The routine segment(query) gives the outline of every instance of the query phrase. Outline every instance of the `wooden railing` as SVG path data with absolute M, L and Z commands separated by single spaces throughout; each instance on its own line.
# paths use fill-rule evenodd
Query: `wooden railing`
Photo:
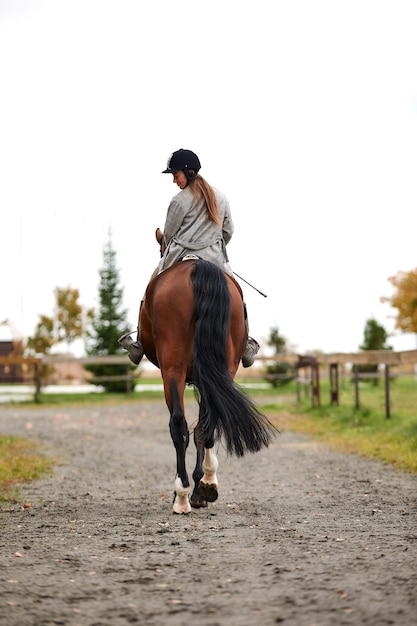
M 355 387 L 355 405 L 359 408 L 359 379 L 370 375 L 359 373 L 358 365 L 384 365 L 384 372 L 377 375 L 384 378 L 385 384 L 385 394 L 386 416 L 390 417 L 390 366 L 417 364 L 417 350 L 397 352 L 381 350 L 382 351 L 365 351 L 358 353 L 344 353 L 322 354 L 316 356 L 291 354 L 267 357 L 257 357 L 257 361 L 263 363 L 281 361 L 291 365 L 297 370 L 297 396 L 298 402 L 300 397 L 300 385 L 311 387 L 311 397 L 313 407 L 320 406 L 320 388 L 319 373 L 323 366 L 329 366 L 330 392 L 331 403 L 339 403 L 339 367 L 349 363 L 353 365 L 353 371 Z M 32 379 L 35 387 L 34 394 L 35 401 L 39 401 L 41 389 L 41 366 L 62 363 L 78 362 L 82 365 L 91 364 L 123 364 L 127 367 L 125 375 L 97 377 L 93 378 L 91 382 L 98 383 L 113 380 L 126 380 L 126 391 L 131 392 L 136 376 L 127 355 L 98 356 L 77 358 L 69 355 L 43 355 L 38 357 L 6 356 L 0 356 L 0 366 L 24 365 L 33 369 Z M 300 377 L 299 370 L 303 370 L 309 374 Z
M 125 381 L 127 394 L 131 392 L 137 375 L 126 355 L 114 355 L 87 357 L 78 358 L 70 355 L 44 355 L 37 357 L 9 356 L 0 356 L 0 366 L 5 367 L 9 367 L 18 365 L 23 367 L 27 370 L 32 370 L 32 374 L 28 379 L 33 381 L 34 387 L 34 401 L 39 402 L 42 384 L 42 374 L 41 370 L 42 366 L 48 365 L 52 366 L 59 363 L 72 363 L 76 362 L 82 365 L 92 364 L 97 365 L 120 364 L 126 367 L 125 374 L 110 376 L 111 375 L 91 377 L 88 382 L 95 384 L 112 381 Z
M 320 354 L 315 357 L 292 354 L 288 354 L 277 357 L 261 357 L 257 359 L 266 362 L 280 361 L 292 365 L 297 371 L 297 402 L 300 402 L 300 389 L 303 385 L 306 391 L 311 388 L 311 400 L 313 408 L 320 406 L 320 372 L 325 366 L 329 366 L 330 396 L 331 404 L 339 404 L 339 367 L 348 364 L 353 365 L 353 380 L 355 387 L 355 408 L 358 409 L 360 405 L 359 390 L 359 380 L 369 378 L 383 378 L 385 387 L 385 415 L 389 418 L 391 409 L 390 392 L 391 366 L 404 366 L 417 364 L 417 350 L 397 352 L 386 350 L 379 351 L 365 351 L 358 353 L 346 353 Z M 359 365 L 384 365 L 383 371 L 375 374 L 363 373 L 359 371 Z M 300 369 L 306 371 L 307 375 L 299 376 Z

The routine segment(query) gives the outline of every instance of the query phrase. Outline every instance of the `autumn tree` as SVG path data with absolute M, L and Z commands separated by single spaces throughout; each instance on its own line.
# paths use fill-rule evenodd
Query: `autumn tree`
M 54 323 L 53 318 L 45 315 L 39 315 L 39 319 L 34 332 L 33 336 L 30 336 L 27 341 L 27 349 L 29 353 L 33 355 L 42 354 L 48 354 L 52 347 L 56 342 L 54 336 Z M 48 377 L 52 375 L 55 369 L 49 365 L 42 364 L 38 373 L 43 385 L 47 381 Z
M 93 314 L 93 309 L 86 309 L 79 302 L 80 293 L 78 289 L 66 288 L 61 288 L 57 287 L 54 292 L 56 301 L 55 306 L 55 311 L 51 317 L 43 314 L 39 314 L 39 319 L 33 336 L 29 337 L 27 344 L 28 349 L 32 352 L 43 353 L 48 353 L 54 345 L 63 342 L 70 344 L 76 339 L 82 337 L 86 334 L 89 322 Z
M 45 315 L 39 315 L 39 320 L 36 326 L 33 336 L 28 338 L 27 345 L 28 350 L 33 354 L 40 353 L 47 354 L 55 343 L 54 332 L 54 323 L 53 318 Z
M 59 288 L 55 289 L 56 302 L 55 311 L 52 317 L 43 314 L 39 314 L 39 319 L 33 335 L 28 338 L 27 345 L 27 351 L 31 354 L 48 354 L 53 346 L 63 341 L 70 345 L 76 339 L 83 336 L 87 325 L 87 320 L 91 318 L 93 311 L 84 309 L 79 303 L 79 289 Z M 43 364 L 40 371 L 41 380 L 44 381 L 53 373 L 54 368 Z
M 70 345 L 75 339 L 85 336 L 88 325 L 94 314 L 93 309 L 86 309 L 79 303 L 80 294 L 79 289 L 65 288 L 56 288 L 56 320 L 55 329 L 57 342 L 63 341 Z
M 120 336 L 128 330 L 127 313 L 123 306 L 123 289 L 120 285 L 120 273 L 117 267 L 116 253 L 112 246 L 111 237 L 103 248 L 103 264 L 99 272 L 100 277 L 99 290 L 99 307 L 92 319 L 92 333 L 89 340 L 88 354 L 102 356 L 109 355 L 126 354 L 117 341 Z M 126 364 L 93 364 L 85 367 L 97 377 L 114 377 L 126 375 Z M 109 380 L 102 383 L 96 383 L 104 386 L 107 391 L 116 392 L 124 392 L 126 388 L 126 382 L 122 380 Z
M 388 302 L 394 308 L 398 310 L 397 314 L 395 327 L 403 332 L 417 333 L 417 268 L 407 272 L 399 272 L 394 276 L 388 279 L 396 291 L 390 298 L 385 297 L 381 298 L 381 302 Z

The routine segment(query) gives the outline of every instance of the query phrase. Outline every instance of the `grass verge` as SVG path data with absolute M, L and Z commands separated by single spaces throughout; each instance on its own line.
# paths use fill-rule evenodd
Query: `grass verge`
M 370 383 L 361 383 L 359 391 L 359 408 L 355 409 L 355 386 L 347 380 L 340 392 L 339 405 L 324 404 L 330 395 L 327 380 L 321 383 L 322 400 L 320 408 L 312 409 L 310 400 L 304 397 L 298 406 L 295 402 L 280 404 L 269 403 L 262 408 L 274 416 L 273 420 L 279 429 L 304 433 L 331 445 L 344 452 L 357 453 L 369 458 L 375 458 L 404 471 L 417 473 L 417 381 L 412 377 L 393 380 L 390 387 L 391 416 L 387 418 L 385 412 L 385 392 L 383 383 L 375 387 Z
M 0 436 L 0 505 L 7 504 L 17 499 L 19 486 L 28 482 L 42 478 L 50 472 L 52 467 L 52 461 L 41 454 L 39 447 L 36 443 L 22 438 L 7 436 Z

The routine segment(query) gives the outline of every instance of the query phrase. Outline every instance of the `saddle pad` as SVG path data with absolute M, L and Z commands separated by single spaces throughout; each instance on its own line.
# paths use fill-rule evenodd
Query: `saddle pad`
M 187 254 L 181 259 L 182 261 L 193 260 L 199 260 L 197 259 L 201 258 L 194 254 Z

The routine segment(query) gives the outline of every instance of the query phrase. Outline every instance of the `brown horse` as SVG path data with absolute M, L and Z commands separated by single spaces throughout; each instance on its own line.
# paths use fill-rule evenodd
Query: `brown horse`
M 147 358 L 160 369 L 163 381 L 165 398 L 170 414 L 170 432 L 177 454 L 177 470 L 173 511 L 177 513 L 190 513 L 191 506 L 202 507 L 218 498 L 216 472 L 218 464 L 214 446 L 216 440 L 223 439 L 229 453 L 243 456 L 245 452 L 255 452 L 268 446 L 275 429 L 250 399 L 233 381 L 246 345 L 247 335 L 244 306 L 241 289 L 234 279 L 212 263 L 199 259 L 181 261 L 158 275 L 149 283 L 140 316 L 141 341 Z M 197 462 L 193 473 L 194 489 L 192 494 L 185 463 L 186 452 L 189 442 L 189 432 L 184 411 L 184 392 L 187 383 L 194 386 L 199 404 L 199 419 L 194 431 L 194 439 L 197 450 Z

